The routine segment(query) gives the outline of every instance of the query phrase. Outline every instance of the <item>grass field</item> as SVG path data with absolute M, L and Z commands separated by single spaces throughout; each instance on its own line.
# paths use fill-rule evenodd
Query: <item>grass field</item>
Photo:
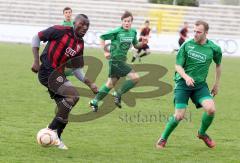
M 239 85 L 240 77 L 239 68 L 240 58 L 223 58 L 223 68 L 220 91 L 218 96 L 216 96 L 217 113 L 213 124 L 208 132 L 217 142 L 217 147 L 214 149 L 209 149 L 199 140 L 195 137 L 200 123 L 202 110 L 196 110 L 192 104 L 190 104 L 187 115 L 187 119 L 182 122 L 171 136 L 165 149 L 160 151 L 155 149 L 154 145 L 165 125 L 166 119 L 173 112 L 172 97 L 174 92 L 165 90 L 162 86 L 158 94 L 146 94 L 146 91 L 150 91 L 158 89 L 156 85 L 152 86 L 150 85 L 134 88 L 130 94 L 126 94 L 125 100 L 127 104 L 123 104 L 123 109 L 115 109 L 112 104 L 111 97 L 108 96 L 104 106 L 98 113 L 94 114 L 90 112 L 88 105 L 91 95 L 84 85 L 80 83 L 71 76 L 70 80 L 79 87 L 84 88 L 82 94 L 86 97 L 80 97 L 80 101 L 73 111 L 69 121 L 71 121 L 63 134 L 64 141 L 70 150 L 65 151 L 54 148 L 43 148 L 36 143 L 36 134 L 38 130 L 45 127 L 51 120 L 54 115 L 54 111 L 55 107 L 54 102 L 50 99 L 46 90 L 38 81 L 37 76 L 30 71 L 32 60 L 31 48 L 30 45 L 9 44 L 1 43 L 0 46 L 1 51 L 0 58 L 0 83 L 0 162 L 32 162 L 135 162 L 220 162 L 227 163 L 240 162 L 240 145 L 239 141 L 240 135 L 239 108 L 237 102 L 239 98 Z M 158 55 L 154 54 L 143 59 L 142 65 L 137 62 L 137 66 L 148 67 L 144 64 L 160 65 L 164 67 L 168 70 L 165 75 L 160 69 L 153 70 L 164 75 L 160 80 L 173 86 L 172 76 L 173 77 L 175 57 L 172 55 Z M 98 49 L 85 49 L 85 56 L 93 56 L 102 61 L 103 67 L 96 81 L 97 85 L 100 86 L 105 82 L 107 75 L 107 63 Z M 208 80 L 211 87 L 214 76 L 213 66 L 212 65 Z M 151 79 L 147 79 L 146 83 L 151 83 Z M 134 97 L 136 97 L 136 104 L 134 107 Z M 147 72 L 140 72 L 142 76 Z M 148 96 L 143 98 L 142 94 Z M 160 91 L 165 91 L 166 94 Z M 96 65 L 91 64 L 92 67 Z

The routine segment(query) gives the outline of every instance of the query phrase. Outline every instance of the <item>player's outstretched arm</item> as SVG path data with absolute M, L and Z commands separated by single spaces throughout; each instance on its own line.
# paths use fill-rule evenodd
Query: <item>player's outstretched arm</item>
M 38 72 L 40 67 L 39 56 L 39 54 L 40 40 L 38 36 L 39 35 L 35 35 L 32 39 L 32 51 L 34 58 L 33 64 L 32 65 L 31 70 L 36 73 Z
M 95 83 L 88 79 L 85 75 L 85 73 L 84 73 L 82 68 L 78 68 L 73 71 L 74 76 L 85 84 L 91 89 L 94 94 L 98 93 L 98 88 Z
M 104 55 L 106 59 L 110 59 L 110 53 L 108 47 L 105 42 L 105 40 L 100 39 L 100 44 L 101 46 L 104 50 Z
M 213 87 L 211 91 L 211 93 L 213 96 L 217 95 L 219 88 L 220 79 L 221 75 L 221 65 L 220 64 L 216 64 L 215 81 Z

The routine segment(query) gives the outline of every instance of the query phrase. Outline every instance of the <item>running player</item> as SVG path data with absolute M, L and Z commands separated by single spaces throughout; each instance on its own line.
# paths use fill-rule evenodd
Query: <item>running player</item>
M 150 32 L 151 30 L 149 26 L 150 24 L 149 20 L 146 20 L 144 24 L 144 27 L 141 29 L 139 41 L 140 42 L 144 39 L 145 39 L 147 43 L 148 43 L 150 36 Z M 139 58 L 139 62 L 141 60 L 140 58 L 144 57 L 145 56 L 150 54 L 150 49 L 148 44 L 146 44 L 142 47 L 143 48 L 138 49 L 136 54 L 134 54 L 131 61 L 133 63 L 137 57 L 138 58 Z M 143 49 L 144 52 L 141 54 L 140 54 Z
M 196 21 L 194 29 L 194 38 L 184 43 L 180 48 L 178 53 L 176 57 L 176 61 L 175 70 L 176 68 L 175 79 L 174 101 L 175 107 L 175 114 L 169 118 L 169 120 L 160 138 L 156 144 L 156 148 L 160 149 L 164 148 L 167 142 L 169 136 L 179 123 L 184 117 L 188 103 L 189 98 L 191 98 L 192 102 L 196 105 L 196 109 L 202 107 L 204 111 L 200 128 L 198 131 L 198 138 L 203 140 L 206 145 L 210 148 L 215 147 L 215 143 L 206 132 L 209 127 L 213 121 L 216 109 L 214 101 L 213 96 L 217 95 L 219 87 L 219 83 L 221 74 L 221 63 L 222 55 L 221 48 L 206 37 L 208 33 L 209 25 L 205 21 Z M 206 80 L 210 65 L 213 59 L 216 65 L 216 69 L 215 82 L 210 93 Z
M 113 93 L 114 97 L 114 101 L 117 106 L 121 109 L 121 96 L 135 86 L 138 81 L 139 81 L 139 77 L 137 73 L 126 63 L 127 57 L 127 53 L 132 44 L 136 48 L 141 48 L 145 44 L 144 39 L 142 43 L 137 42 L 137 33 L 135 29 L 131 28 L 132 23 L 133 19 L 132 13 L 127 11 L 121 16 L 122 26 L 115 29 L 104 34 L 100 36 L 101 40 L 101 45 L 105 50 L 104 55 L 109 61 L 109 70 L 108 79 L 106 83 L 101 87 L 98 93 L 93 100 L 90 101 L 90 105 L 95 113 L 98 108 L 98 102 L 103 99 L 116 84 L 118 80 L 122 77 L 128 76 L 130 80 L 126 80 L 123 84 L 118 90 Z M 111 40 L 110 53 L 106 47 L 105 40 Z
M 74 18 L 74 27 L 56 25 L 49 28 L 45 30 L 38 32 L 38 34 L 33 37 L 32 44 L 32 49 L 34 57 L 34 61 L 32 67 L 32 72 L 38 73 L 38 77 L 41 84 L 48 88 L 49 93 L 51 98 L 55 100 L 58 110 L 55 116 L 52 121 L 48 126 L 48 128 L 57 132 L 59 138 L 56 145 L 61 149 L 67 149 L 67 148 L 61 139 L 61 135 L 68 122 L 68 116 L 73 107 L 75 106 L 79 99 L 79 95 L 78 91 L 74 88 L 70 81 L 67 80 L 64 74 L 65 64 L 68 63 L 67 66 L 74 69 L 73 73 L 78 79 L 88 85 L 95 94 L 98 90 L 95 84 L 88 79 L 84 74 L 83 69 L 84 63 L 83 56 L 84 44 L 83 37 L 87 31 L 89 27 L 89 21 L 87 16 L 83 14 L 79 14 Z M 48 42 L 40 57 L 41 65 L 39 59 L 39 53 L 40 41 Z

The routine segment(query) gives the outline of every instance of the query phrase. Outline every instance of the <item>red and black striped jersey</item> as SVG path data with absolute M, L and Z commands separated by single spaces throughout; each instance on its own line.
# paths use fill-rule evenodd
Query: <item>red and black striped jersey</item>
M 83 67 L 84 65 L 83 57 L 84 43 L 83 39 L 78 39 L 74 37 L 74 33 L 72 27 L 56 25 L 39 32 L 38 35 L 41 41 L 48 42 L 41 56 L 41 62 L 46 65 L 59 70 L 57 71 L 63 72 L 64 66 L 63 67 L 63 68 L 58 68 L 63 65 L 65 64 L 70 60 L 74 60 L 74 58 L 77 58 L 74 63 L 76 63 L 74 67 L 78 66 L 79 67 Z
M 141 29 L 139 41 L 140 43 L 142 40 L 141 36 L 148 36 L 150 33 L 151 29 L 149 27 L 145 27 Z
M 141 36 L 148 36 L 151 30 L 149 27 L 145 27 L 143 28 L 142 29 L 140 35 Z

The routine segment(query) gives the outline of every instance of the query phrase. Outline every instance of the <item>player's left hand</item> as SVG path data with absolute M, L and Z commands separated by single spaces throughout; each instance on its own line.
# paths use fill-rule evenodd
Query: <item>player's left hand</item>
M 40 68 L 40 66 L 38 62 L 35 62 L 33 63 L 31 68 L 32 72 L 37 73 L 38 73 L 38 72 Z
M 218 84 L 214 84 L 213 89 L 212 87 L 211 93 L 213 97 L 216 95 L 217 95 L 219 89 L 219 85 Z
M 94 94 L 97 94 L 99 90 L 98 89 L 98 88 L 95 83 L 91 83 L 93 84 L 90 84 L 89 88 L 91 89 Z

